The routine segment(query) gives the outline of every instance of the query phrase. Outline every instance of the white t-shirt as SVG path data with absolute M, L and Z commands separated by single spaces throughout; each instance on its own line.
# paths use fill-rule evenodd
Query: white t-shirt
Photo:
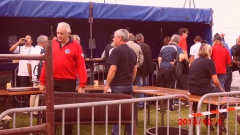
M 190 55 L 193 55 L 195 60 L 196 59 L 200 56 L 198 54 L 201 44 L 202 43 L 197 42 L 199 43 L 195 43 L 195 44 L 191 46 L 190 51 Z
M 18 76 L 29 76 L 28 70 L 27 67 L 27 61 L 29 60 L 19 60 L 19 63 Z M 23 46 L 18 46 L 13 53 L 18 54 L 29 54 L 31 49 L 35 48 L 33 46 L 29 47 L 25 47 L 25 45 Z
M 38 60 L 30 60 L 29 59 L 28 64 L 31 64 L 32 74 L 32 81 L 37 81 L 38 70 L 38 66 L 36 65 L 38 65 L 40 61 Z M 41 50 L 44 49 L 44 48 L 38 45 L 36 45 L 35 48 L 31 49 L 30 53 L 28 54 L 41 54 Z

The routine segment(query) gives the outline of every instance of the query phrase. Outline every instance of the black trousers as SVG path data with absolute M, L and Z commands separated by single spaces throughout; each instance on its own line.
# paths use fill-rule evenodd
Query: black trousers
M 208 93 L 217 93 L 222 92 L 219 88 L 215 87 L 213 90 L 206 93 L 201 92 L 200 94 L 199 91 L 196 90 L 194 91 L 189 92 L 194 95 L 198 95 L 202 96 Z M 217 109 L 217 105 L 210 105 L 210 109 L 209 110 L 207 105 L 207 111 L 210 110 L 210 111 L 215 110 Z M 196 112 L 197 110 L 197 104 L 199 103 L 193 102 L 193 111 Z M 210 114 L 210 118 L 215 118 L 216 116 L 216 114 L 212 114 L 211 116 Z M 226 113 L 224 113 L 223 114 L 226 118 Z M 207 120 L 208 119 L 208 115 L 206 115 Z
M 160 68 L 158 72 L 157 82 L 157 86 L 159 87 L 172 88 L 174 87 L 174 79 L 172 74 L 172 70 L 170 69 L 164 68 Z
M 76 92 L 75 87 L 76 89 L 76 80 L 54 80 L 54 91 L 65 92 Z
M 182 74 L 179 79 L 180 83 L 179 81 L 180 85 L 179 89 L 188 90 L 188 83 L 187 85 L 188 81 L 188 75 L 186 74 Z
M 32 84 L 29 76 L 17 76 L 17 87 L 28 87 L 32 86 Z M 29 107 L 30 97 L 30 95 L 26 95 L 24 96 L 17 96 L 16 99 L 17 97 L 20 102 L 20 98 L 22 98 L 23 102 L 24 100 L 23 107 Z
M 54 80 L 54 91 L 65 92 L 76 92 L 75 87 L 76 89 L 76 80 Z M 68 135 L 72 135 L 72 131 L 73 125 L 71 124 L 65 124 L 65 133 L 63 134 Z M 57 125 L 56 127 L 55 125 L 55 131 L 56 129 Z
M 158 72 L 157 82 L 157 86 L 159 87 L 170 88 L 174 88 L 175 81 L 173 76 L 172 69 L 164 68 L 160 68 Z M 173 99 L 172 99 L 168 102 L 170 102 L 169 105 L 170 108 L 172 108 L 173 103 Z
M 32 86 L 32 84 L 29 76 L 17 76 L 17 86 L 20 87 L 28 87 Z

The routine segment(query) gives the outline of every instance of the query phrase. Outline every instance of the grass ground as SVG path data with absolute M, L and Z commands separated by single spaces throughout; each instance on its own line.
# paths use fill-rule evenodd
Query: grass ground
M 139 109 L 138 116 L 138 123 L 136 131 L 137 135 L 141 135 L 144 134 L 144 111 L 143 109 Z M 16 120 L 17 127 L 23 127 L 31 125 L 28 123 L 30 122 L 28 114 L 18 113 L 17 116 L 17 122 Z M 169 112 L 169 125 L 174 127 L 178 127 L 179 123 L 181 119 L 179 121 L 179 112 L 177 111 L 173 111 L 175 112 Z M 236 118 L 235 117 L 235 112 L 230 112 L 229 115 L 229 128 L 228 126 L 229 135 L 233 135 L 235 134 L 234 129 L 235 124 L 234 123 Z M 151 106 L 150 119 L 150 123 L 151 124 L 147 125 L 147 128 L 155 127 L 156 120 L 155 117 L 156 115 L 155 106 Z M 189 123 L 190 124 L 188 120 L 188 107 L 184 106 L 182 106 L 182 120 L 186 119 L 188 121 L 186 123 L 182 122 L 182 127 L 184 128 L 188 128 Z M 91 129 L 91 125 L 83 125 L 80 127 L 81 133 L 83 135 L 91 135 L 92 131 Z M 95 135 L 101 135 L 105 134 L 105 129 L 104 125 L 95 125 L 94 132 Z M 206 135 L 207 133 L 207 129 L 204 125 L 202 120 L 206 117 L 202 117 L 201 120 L 201 133 L 202 135 Z M 158 126 L 159 126 L 162 124 L 160 123 L 161 119 L 160 112 L 158 110 Z M 216 127 L 214 127 L 215 130 L 212 132 L 210 132 L 210 135 L 214 135 L 218 133 L 216 131 Z M 165 114 L 164 119 L 165 126 L 167 123 L 167 114 Z M 57 134 L 61 134 L 61 128 L 58 128 L 56 135 Z M 238 126 L 238 134 L 240 134 L 240 131 L 239 124 L 237 124 Z M 111 124 L 108 128 L 110 135 L 111 128 Z M 206 107 L 204 105 L 202 109 L 204 112 L 206 109 Z M 76 135 L 76 126 L 74 126 L 74 132 Z M 34 118 L 34 125 L 36 125 L 36 118 Z M 1 109 L 1 113 L 3 110 L 3 106 Z M 10 129 L 12 126 L 12 124 L 10 124 Z M 123 128 L 125 126 L 122 126 L 122 130 Z

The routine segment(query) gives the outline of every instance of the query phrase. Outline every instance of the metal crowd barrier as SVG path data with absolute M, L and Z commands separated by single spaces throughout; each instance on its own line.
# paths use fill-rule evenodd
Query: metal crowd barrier
M 24 128 L 16 130 L 13 130 L 13 132 L 9 131 L 9 134 L 11 132 L 12 134 L 20 132 L 26 133 L 30 132 L 35 131 L 35 132 L 40 130 L 46 132 L 50 135 L 53 135 L 54 133 L 54 112 L 53 107 L 54 109 L 53 92 L 53 81 L 52 54 L 52 41 L 49 41 L 47 45 L 45 47 L 45 54 L 0 54 L 0 59 L 7 60 L 44 60 L 46 64 L 46 90 L 47 96 L 46 100 L 47 112 L 46 114 L 47 118 L 47 122 L 46 124 L 38 125 L 37 127 L 33 127 L 25 129 Z M 8 132 L 3 132 L 5 133 L 0 133 L 1 134 L 7 134 Z M 15 117 L 16 113 L 12 116 Z M 3 129 L 1 132 L 4 131 Z M 15 126 L 12 127 L 15 128 Z
M 124 114 L 121 114 L 121 111 L 123 104 L 131 104 L 131 128 L 136 129 L 135 125 L 136 109 L 134 104 L 139 102 L 144 101 L 143 116 L 144 114 L 143 123 L 143 127 L 139 127 L 143 129 L 143 133 L 139 134 L 146 134 L 150 135 L 153 133 L 148 133 L 148 131 L 155 132 L 152 134 L 158 134 L 162 133 L 159 127 L 159 122 L 158 122 L 160 118 L 158 114 L 159 114 L 158 107 L 162 101 L 167 102 L 166 107 L 169 109 L 169 101 L 172 99 L 186 100 L 190 106 L 189 105 L 188 111 L 186 116 L 182 116 L 182 108 L 180 105 L 176 114 L 178 119 L 171 119 L 170 111 L 167 112 L 165 117 L 167 118 L 166 127 L 164 127 L 165 131 L 166 131 L 166 135 L 172 135 L 172 128 L 169 121 L 173 122 L 174 120 L 175 129 L 177 129 L 177 133 L 175 132 L 174 134 L 184 135 L 187 133 L 183 133 L 183 128 L 182 124 L 179 124 L 179 120 L 187 119 L 188 120 L 187 116 L 189 114 L 190 114 L 192 110 L 192 105 L 191 107 L 190 101 L 187 96 L 179 94 L 180 95 L 158 96 L 154 97 L 138 98 L 120 100 L 116 100 L 96 102 L 76 103 L 72 104 L 68 104 L 54 105 L 54 110 L 62 110 L 62 134 L 64 134 L 64 129 L 66 114 L 66 110 L 75 108 L 77 111 L 76 119 L 77 127 L 77 135 L 81 134 L 80 133 L 80 125 L 82 125 L 80 118 L 81 114 L 81 110 L 89 106 L 92 110 L 91 117 L 89 120 L 91 124 L 91 131 L 87 131 L 93 135 L 95 134 L 95 119 L 94 112 L 98 112 L 97 108 L 100 106 L 105 106 L 106 111 L 105 116 L 105 122 L 101 124 L 105 125 L 105 133 L 100 133 L 108 135 L 108 125 L 110 125 L 109 121 L 109 117 L 108 108 L 112 105 L 117 105 L 119 108 L 118 118 L 117 122 L 119 129 L 121 129 L 122 119 Z M 0 134 L 4 134 L 8 135 L 17 133 L 12 130 L 16 128 L 16 113 L 24 112 L 30 112 L 30 127 L 37 127 L 36 130 L 29 130 L 28 133 L 32 133 L 41 132 L 40 128 L 46 128 L 38 125 L 33 126 L 33 116 L 32 112 L 37 111 L 46 111 L 46 106 L 41 106 L 37 107 L 17 108 L 7 110 L 0 115 L 0 120 L 6 115 L 13 114 L 13 129 L 4 130 L 0 130 Z M 155 108 L 152 108 L 155 112 L 155 126 L 150 130 L 147 129 L 147 102 L 155 102 Z M 191 135 L 192 133 L 192 129 L 190 125 L 187 125 L 188 129 L 188 134 Z M 136 134 L 135 130 L 132 130 L 132 135 Z M 26 129 L 29 127 L 21 127 Z M 16 132 L 19 134 L 24 132 Z M 118 131 L 121 135 L 121 130 Z M 154 113 L 150 114 L 154 116 Z M 163 108 L 165 107 L 161 107 L 161 109 Z
M 206 94 L 203 96 L 201 98 L 198 103 L 197 110 L 197 129 L 197 135 L 203 134 L 201 132 L 201 125 L 205 123 L 203 122 L 208 122 L 207 133 L 210 134 L 210 127 L 211 123 L 215 128 L 217 124 L 217 135 L 222 134 L 222 132 L 226 132 L 226 135 L 233 134 L 237 135 L 238 134 L 239 125 L 237 122 L 237 114 L 239 109 L 240 99 L 240 92 L 224 92 L 220 93 L 212 93 Z M 211 104 L 211 98 L 217 98 L 218 102 L 217 103 L 217 110 L 215 111 L 210 111 L 209 109 Z M 204 112 L 200 109 L 202 109 L 202 105 L 205 104 L 204 101 L 208 101 L 207 105 L 208 109 L 206 112 Z M 212 114 L 216 114 L 216 119 L 212 120 L 213 119 L 209 119 L 209 115 Z M 207 121 L 203 121 L 202 117 L 206 116 L 207 114 L 208 116 L 208 117 Z M 229 117 L 229 113 L 231 112 L 234 112 L 234 116 L 233 117 Z M 231 132 L 230 133 L 230 128 L 235 130 Z M 227 131 L 223 131 L 222 128 L 225 128 L 226 130 Z M 230 121 L 234 123 L 235 124 L 232 124 L 230 124 Z M 224 115 L 226 115 L 226 118 L 224 118 Z M 223 126 L 227 125 L 226 126 L 226 127 Z M 224 98 L 224 103 L 223 101 Z M 234 128 L 233 127 L 233 125 L 234 125 Z

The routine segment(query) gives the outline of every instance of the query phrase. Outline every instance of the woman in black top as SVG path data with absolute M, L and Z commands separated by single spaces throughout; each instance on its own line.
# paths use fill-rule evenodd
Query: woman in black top
M 211 57 L 212 49 L 211 51 L 211 46 L 207 44 L 202 44 L 199 50 L 199 58 L 195 59 L 191 65 L 189 70 L 188 83 L 189 92 L 194 95 L 199 95 L 201 96 L 205 94 L 210 93 L 224 92 L 223 88 L 221 86 L 217 76 L 214 61 L 210 59 Z M 216 110 L 216 106 L 215 105 L 211 105 L 210 107 L 211 109 L 209 110 Z M 194 113 L 195 112 L 196 112 L 197 107 L 195 103 L 193 106 Z M 211 118 L 215 117 L 215 115 L 210 115 L 210 119 Z M 213 130 L 213 128 L 211 125 L 211 130 Z M 214 85 L 211 84 L 213 83 Z
M 199 50 L 199 58 L 195 60 L 194 61 L 191 65 L 189 71 L 189 75 L 188 79 L 189 79 L 188 83 L 189 91 L 191 94 L 203 96 L 202 95 L 209 93 L 224 92 L 224 91 L 221 86 L 216 73 L 216 70 L 214 62 L 210 59 L 211 57 L 211 46 L 207 44 L 202 44 Z M 212 81 L 215 86 L 212 85 L 211 81 Z

